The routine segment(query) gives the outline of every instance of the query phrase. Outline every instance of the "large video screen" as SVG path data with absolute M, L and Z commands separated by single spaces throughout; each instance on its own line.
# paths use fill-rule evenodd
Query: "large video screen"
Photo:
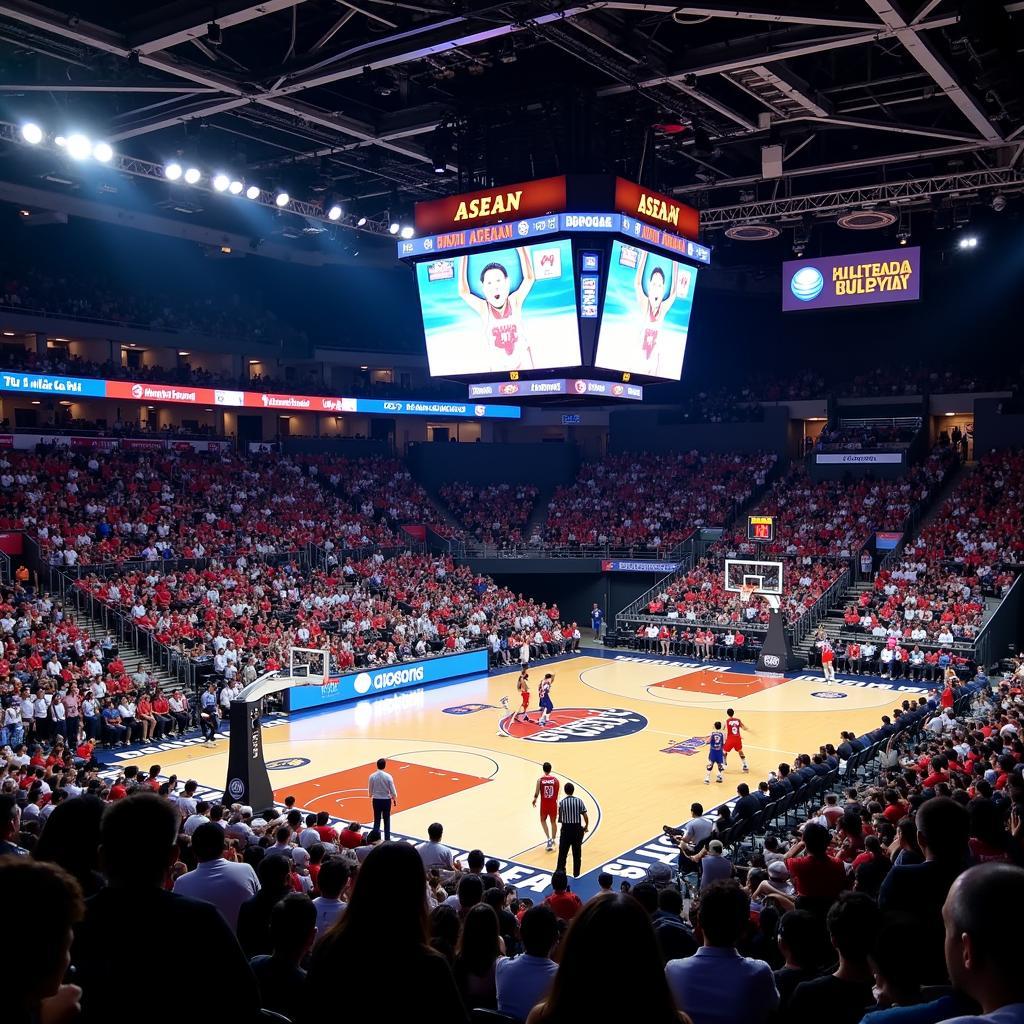
M 615 240 L 612 246 L 605 299 L 595 361 L 599 368 L 669 379 L 680 379 L 697 274 L 697 269 L 662 255 Z
M 416 269 L 430 372 L 437 377 L 579 366 L 581 358 L 571 243 L 565 239 L 512 248 L 420 262 Z

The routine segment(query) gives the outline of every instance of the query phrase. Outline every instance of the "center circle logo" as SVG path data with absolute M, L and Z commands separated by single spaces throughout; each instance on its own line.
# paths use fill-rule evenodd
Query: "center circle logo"
M 818 297 L 824 286 L 824 278 L 818 269 L 812 266 L 805 266 L 796 271 L 791 279 L 790 288 L 793 295 L 800 301 L 809 302 Z
M 143 394 L 143 387 L 139 384 L 133 384 L 131 388 L 131 393 L 134 398 L 141 398 Z
M 586 381 L 582 380 L 575 380 L 573 383 L 573 387 L 577 394 L 585 394 L 587 390 L 587 385 Z
M 510 737 L 551 744 L 570 742 L 584 742 L 622 737 L 636 733 L 647 727 L 648 721 L 645 717 L 629 709 L 613 708 L 559 708 L 552 713 L 547 723 L 542 726 L 538 723 L 539 713 L 535 710 L 529 712 L 531 721 L 513 720 L 511 714 L 500 721 L 501 733 Z
M 365 694 L 371 689 L 372 681 L 370 674 L 364 672 L 359 674 L 354 678 L 353 686 L 357 694 Z
M 310 759 L 302 757 L 287 757 L 279 759 L 270 760 L 265 763 L 268 770 L 280 770 L 293 769 L 303 767 L 310 763 Z
M 842 699 L 846 698 L 847 694 L 835 691 L 813 691 L 810 695 L 816 698 L 829 700 Z
M 245 786 L 243 780 L 237 777 L 230 780 L 228 786 L 228 792 L 231 797 L 237 800 L 242 798 L 245 792 Z

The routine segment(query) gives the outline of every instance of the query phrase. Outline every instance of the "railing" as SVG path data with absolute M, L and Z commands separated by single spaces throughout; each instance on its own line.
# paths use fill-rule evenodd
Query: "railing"
M 544 545 L 536 546 L 525 544 L 503 547 L 472 542 L 462 542 L 458 544 L 459 554 L 465 557 L 480 557 L 518 559 L 536 558 L 540 559 L 579 558 L 657 561 L 678 561 L 686 555 L 676 555 L 684 541 L 675 546 L 652 548 L 646 547 L 614 548 L 609 546 L 585 547 L 574 545 Z
M 798 644 L 822 619 L 826 618 L 836 594 L 847 589 L 851 582 L 851 568 L 847 567 L 842 573 L 838 579 L 831 584 L 810 609 L 792 625 L 792 641 L 794 645 Z
M 1016 625 L 1023 588 L 1021 572 L 1024 566 L 1017 566 L 1018 574 L 1006 594 L 1001 597 L 999 606 L 984 625 L 974 641 L 975 660 L 978 665 L 987 666 L 1004 656 L 993 650 L 996 619 L 1003 615 L 1011 614 Z
M 9 584 L 12 580 L 10 556 L 3 552 L 0 552 L 0 581 L 4 584 Z

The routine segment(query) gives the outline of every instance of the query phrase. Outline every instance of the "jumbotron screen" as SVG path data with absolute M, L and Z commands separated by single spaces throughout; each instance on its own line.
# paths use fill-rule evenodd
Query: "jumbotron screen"
M 697 275 L 695 267 L 677 262 L 666 256 L 616 240 L 612 246 L 605 298 L 595 360 L 597 368 L 667 379 L 680 379 Z
M 575 367 L 581 363 L 581 354 L 571 242 L 564 239 L 506 249 L 430 260 L 417 264 L 416 271 L 430 371 L 433 376 L 458 376 Z

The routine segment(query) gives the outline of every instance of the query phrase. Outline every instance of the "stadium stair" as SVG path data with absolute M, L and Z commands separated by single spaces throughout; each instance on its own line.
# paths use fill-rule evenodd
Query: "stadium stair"
M 828 615 L 818 623 L 824 627 L 829 636 L 834 637 L 840 634 L 845 624 L 843 617 L 846 607 L 851 604 L 856 604 L 861 594 L 873 589 L 873 583 L 866 580 L 852 584 L 843 594 L 841 599 L 829 607 Z M 806 666 L 809 662 L 809 655 L 814 645 L 814 637 L 816 630 L 812 630 L 793 647 L 793 654 L 799 664 Z
M 168 695 L 179 686 L 179 682 L 164 670 L 159 668 L 133 646 L 126 643 L 118 643 L 118 655 L 124 663 L 126 671 L 129 676 L 141 670 L 147 672 L 155 681 L 160 690 Z M 74 608 L 65 608 L 66 614 L 76 626 L 87 631 L 91 637 L 102 638 L 106 633 L 102 624 Z

